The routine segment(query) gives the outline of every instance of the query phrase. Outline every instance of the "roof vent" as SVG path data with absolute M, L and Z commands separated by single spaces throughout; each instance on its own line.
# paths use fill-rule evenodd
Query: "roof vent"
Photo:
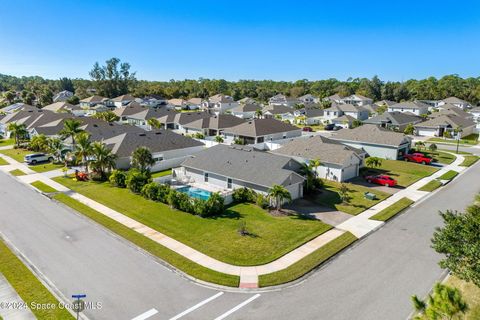
M 97 124 L 93 124 L 93 127 L 98 127 L 98 125 Z
M 157 135 L 159 135 L 163 133 L 158 131 L 154 133 Z
M 146 136 L 146 134 L 144 133 L 140 133 L 139 136 Z

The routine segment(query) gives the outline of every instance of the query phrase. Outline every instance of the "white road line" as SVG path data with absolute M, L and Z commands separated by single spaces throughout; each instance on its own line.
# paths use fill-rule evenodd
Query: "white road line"
M 211 297 L 204 300 L 188 309 L 169 319 L 170 320 L 176 320 L 188 314 L 204 305 L 217 298 L 221 296 L 224 292 L 219 292 Z
M 133 320 L 144 320 L 158 313 L 158 311 L 157 310 L 153 308 L 132 319 Z
M 255 295 L 231 309 L 225 313 L 214 319 L 216 320 L 220 320 L 224 319 L 230 315 L 246 305 L 251 302 L 260 297 L 260 293 Z

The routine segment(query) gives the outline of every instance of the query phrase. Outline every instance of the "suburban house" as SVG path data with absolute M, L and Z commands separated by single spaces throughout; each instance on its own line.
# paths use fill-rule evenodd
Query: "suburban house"
M 416 134 L 420 136 L 443 137 L 445 132 L 449 132 L 452 137 L 456 135 L 455 130 L 462 129 L 461 136 L 464 137 L 469 135 L 475 133 L 476 124 L 473 120 L 462 117 L 452 114 L 443 114 L 445 115 L 440 115 L 424 122 L 419 123 L 415 125 Z
M 411 124 L 413 125 L 422 121 L 421 117 L 406 112 L 404 113 L 396 111 L 392 112 L 385 112 L 382 114 L 368 119 L 364 121 L 364 124 L 369 124 L 378 125 L 381 127 L 396 131 L 403 132 L 408 125 Z
M 353 122 L 357 119 L 349 115 L 344 114 L 344 115 L 341 116 L 330 121 L 332 122 L 335 126 L 345 128 L 350 128 L 353 126 Z
M 392 105 L 397 104 L 397 102 L 389 100 L 381 100 L 376 102 L 373 104 L 377 106 L 381 107 L 379 106 L 384 106 L 388 107 Z
M 278 94 L 270 98 L 269 99 L 268 104 L 271 106 L 277 105 L 281 105 L 293 108 L 294 106 L 300 102 L 297 98 L 286 97 L 286 96 L 282 94 Z
M 209 116 L 213 115 L 208 112 L 182 112 L 180 113 L 173 110 L 163 110 L 163 115 L 158 118 L 158 119 L 163 125 L 166 129 L 178 130 L 179 133 L 185 133 L 185 128 L 184 130 L 183 125 L 190 123 L 196 120 L 211 117 Z
M 449 97 L 447 98 L 442 100 L 438 103 L 438 107 L 440 107 L 445 104 L 451 104 L 463 110 L 472 108 L 472 105 L 468 102 L 464 100 L 460 99 L 456 97 Z
M 370 98 L 362 96 L 357 94 L 353 94 L 353 95 L 348 96 L 341 99 L 340 102 L 340 103 L 345 104 L 349 104 L 357 106 L 362 106 L 373 103 L 373 100 Z
M 4 113 L 8 113 L 7 114 L 16 112 L 22 110 L 34 110 L 39 109 L 35 107 L 24 103 L 15 103 L 11 105 L 5 107 L 0 110 L 1 111 Z
M 332 95 L 324 98 L 323 100 L 326 101 L 330 101 L 330 102 L 338 104 L 341 103 L 342 97 L 340 95 L 336 94 Z
M 476 107 L 471 109 L 467 112 L 470 113 L 472 116 L 474 121 L 479 122 L 480 118 L 480 107 Z
M 369 117 L 378 115 L 378 111 L 376 110 L 380 107 L 378 105 L 374 104 L 369 104 L 362 106 L 362 107 L 368 111 Z
M 222 134 L 226 128 L 230 128 L 245 122 L 246 121 L 233 115 L 227 114 L 220 114 L 218 115 L 213 115 L 209 117 L 199 119 L 183 125 L 186 134 L 191 134 L 200 133 L 206 136 L 214 136 Z
M 442 105 L 436 110 L 439 112 L 431 112 L 433 113 L 428 116 L 430 117 L 434 117 L 440 115 L 451 114 L 456 115 L 460 117 L 466 118 L 473 119 L 473 115 L 465 111 L 461 108 L 449 103 L 447 103 Z
M 159 95 L 151 94 L 153 95 L 149 95 L 142 98 L 137 98 L 134 100 L 144 106 L 156 108 L 167 105 L 167 100 L 163 97 Z
M 255 99 L 248 97 L 244 97 L 246 98 L 243 98 L 237 101 L 240 104 L 257 104 L 257 101 Z
M 316 170 L 318 177 L 341 182 L 357 177 L 359 174 L 359 170 L 363 165 L 365 152 L 361 150 L 345 145 L 337 141 L 319 135 L 304 138 L 295 139 L 270 152 L 282 155 L 289 156 L 296 160 L 307 164 L 312 160 L 320 159 L 321 165 Z
M 224 135 L 227 140 L 233 141 L 237 139 L 243 144 L 252 144 L 261 143 L 301 136 L 302 130 L 296 126 L 271 118 L 264 119 L 254 119 L 224 130 Z
M 0 132 L 3 132 L 6 136 L 10 135 L 7 129 L 8 128 L 8 124 L 13 123 L 21 124 L 25 125 L 29 135 L 33 136 L 37 134 L 34 128 L 44 125 L 48 125 L 52 126 L 58 123 L 67 118 L 71 118 L 72 115 L 65 113 L 56 113 L 51 111 L 34 108 L 36 109 L 32 109 L 22 110 L 12 114 L 8 114 L 0 120 Z M 58 132 L 54 132 L 53 134 L 46 134 L 49 135 L 54 135 Z
M 303 122 L 307 125 L 316 125 L 321 124 L 324 116 L 324 110 L 320 108 L 307 106 L 304 108 L 293 111 L 298 120 L 299 117 L 304 117 L 304 121 Z
M 51 104 L 47 105 L 42 108 L 42 110 L 48 110 L 54 112 L 71 112 L 74 108 L 75 110 L 75 106 L 71 104 L 64 101 L 58 101 L 60 102 L 55 102 Z
M 64 91 L 59 92 L 53 96 L 53 102 L 62 102 L 66 101 L 74 95 L 71 91 L 66 90 L 62 90 Z
M 392 112 L 409 112 L 419 116 L 423 114 L 427 114 L 428 112 L 429 107 L 427 104 L 417 101 L 409 101 L 405 102 L 401 102 L 390 106 L 389 105 L 387 111 Z
M 203 99 L 201 98 L 191 98 L 187 100 L 187 106 L 189 110 L 197 110 L 201 108 L 202 106 Z
M 402 133 L 395 132 L 376 125 L 364 124 L 364 125 L 351 129 L 342 129 L 330 138 L 354 148 L 364 150 L 368 156 L 371 156 L 395 160 L 403 157 L 403 155 L 409 151 L 411 147 L 411 139 Z
M 213 112 L 221 114 L 238 106 L 239 104 L 230 96 L 222 94 L 217 94 L 208 98 L 208 101 L 204 101 L 202 104 L 202 107 L 207 110 L 212 110 Z
M 108 108 L 110 107 L 114 107 L 113 103 L 110 99 L 103 97 L 95 95 L 94 95 L 87 98 L 80 100 L 80 107 L 87 109 L 91 109 L 98 105 L 101 105 Z
M 285 187 L 290 193 L 292 200 L 303 197 L 303 184 L 305 179 L 298 173 L 301 169 L 301 164 L 292 158 L 273 154 L 267 152 L 259 151 L 247 146 L 236 146 L 216 145 L 193 156 L 182 163 L 181 167 L 174 169 L 174 176 L 182 180 L 199 185 L 207 185 L 220 190 L 232 190 L 245 187 L 253 190 L 258 193 L 266 195 L 274 185 L 280 185 Z
M 346 115 L 358 120 L 362 121 L 368 119 L 369 114 L 368 110 L 363 107 L 350 104 L 336 104 L 324 110 L 324 121 L 330 122 L 334 119 Z
M 294 109 L 284 105 L 268 105 L 263 108 L 262 113 L 263 113 L 263 117 L 268 118 L 275 118 L 284 121 L 288 121 L 291 123 L 293 123 L 295 119 L 294 113 Z
M 204 149 L 204 144 L 196 140 L 175 133 L 169 130 L 157 129 L 146 132 L 125 132 L 102 141 L 106 146 L 111 149 L 113 153 L 117 155 L 116 164 L 116 168 L 123 169 L 128 169 L 130 166 L 132 152 L 141 146 L 147 147 L 151 152 L 156 163 L 149 169 L 154 172 L 168 169 L 179 166 L 183 161 L 192 155 L 196 154 Z
M 187 101 L 183 99 L 169 99 L 167 102 L 167 108 L 170 109 L 181 110 L 186 109 L 187 105 Z
M 111 100 L 116 108 L 120 108 L 130 103 L 131 102 L 135 101 L 135 98 L 132 96 L 128 94 L 126 94 L 114 98 L 112 99 Z
M 245 104 L 241 103 L 240 105 L 230 110 L 231 114 L 237 117 L 244 119 L 250 119 L 254 118 L 257 111 L 262 109 L 263 108 L 259 105 L 255 103 L 253 104 L 249 103 L 245 103 Z
M 320 102 L 318 101 L 320 100 L 316 97 L 310 94 L 306 94 L 298 98 L 299 103 L 302 104 L 306 105 L 316 103 Z
M 165 116 L 168 112 L 164 109 L 151 108 L 145 107 L 134 101 L 123 107 L 115 109 L 113 112 L 120 118 L 119 122 L 128 124 L 138 126 L 145 129 L 150 129 L 148 124 L 148 120 L 152 118 L 158 119 Z

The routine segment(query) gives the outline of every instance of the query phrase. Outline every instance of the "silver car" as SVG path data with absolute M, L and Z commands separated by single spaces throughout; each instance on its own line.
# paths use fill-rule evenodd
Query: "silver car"
M 34 154 L 29 154 L 24 157 L 24 162 L 28 164 L 34 165 L 41 162 L 53 162 L 53 157 L 50 155 L 42 153 L 36 153 Z

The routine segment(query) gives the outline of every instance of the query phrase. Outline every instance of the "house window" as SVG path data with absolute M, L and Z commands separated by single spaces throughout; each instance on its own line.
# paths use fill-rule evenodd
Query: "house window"
M 209 177 L 208 173 L 204 173 L 204 182 L 208 182 L 209 181 Z
M 159 162 L 163 160 L 164 159 L 163 156 L 157 156 L 159 157 L 155 157 L 152 159 L 156 162 Z
M 229 178 L 227 180 L 227 188 L 230 189 L 232 188 L 232 180 L 233 179 Z

